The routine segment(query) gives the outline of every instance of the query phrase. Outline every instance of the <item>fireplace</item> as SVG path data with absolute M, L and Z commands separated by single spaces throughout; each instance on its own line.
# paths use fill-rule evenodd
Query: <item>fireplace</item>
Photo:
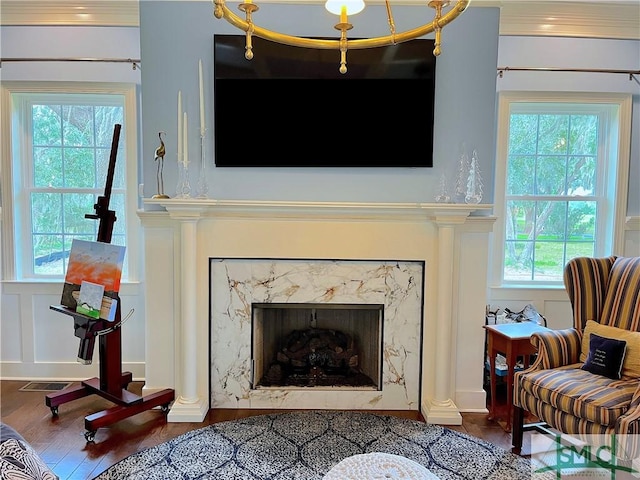
M 382 383 L 382 365 L 381 361 L 382 343 L 383 305 L 353 304 L 349 305 L 313 303 L 303 304 L 282 304 L 269 303 L 252 305 L 253 326 L 252 331 L 252 388 L 326 388 L 380 390 Z
M 144 199 L 145 210 L 138 213 L 144 229 L 144 278 L 146 295 L 143 311 L 145 326 L 145 395 L 166 388 L 176 388 L 176 399 L 168 415 L 169 422 L 201 422 L 210 408 L 419 409 L 430 423 L 461 424 L 460 411 L 487 412 L 482 374 L 484 343 L 481 338 L 487 294 L 487 272 L 490 234 L 496 217 L 481 215 L 492 205 L 214 200 L 186 199 Z M 252 388 L 252 304 L 383 304 L 381 385 L 370 391 L 306 388 Z

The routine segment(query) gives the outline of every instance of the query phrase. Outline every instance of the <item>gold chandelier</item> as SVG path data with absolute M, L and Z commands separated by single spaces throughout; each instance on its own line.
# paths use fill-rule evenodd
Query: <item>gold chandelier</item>
M 244 31 L 246 35 L 245 57 L 249 60 L 253 59 L 252 42 L 252 35 L 279 43 L 300 47 L 316 49 L 332 49 L 340 51 L 340 73 L 346 73 L 346 54 L 349 49 L 361 49 L 372 48 L 400 43 L 434 32 L 435 38 L 433 54 L 437 57 L 441 52 L 441 31 L 443 27 L 453 21 L 467 8 L 471 0 L 429 0 L 427 5 L 435 10 L 433 21 L 415 28 L 401 32 L 396 32 L 395 25 L 389 0 L 385 0 L 387 19 L 390 31 L 389 35 L 370 38 L 347 40 L 347 31 L 353 28 L 352 24 L 348 22 L 348 16 L 358 13 L 363 10 L 365 5 L 364 0 L 326 0 L 325 6 L 328 11 L 339 16 L 339 22 L 333 27 L 341 32 L 340 39 L 319 39 L 290 35 L 260 27 L 253 22 L 253 14 L 260 8 L 251 0 L 246 0 L 238 5 L 238 9 L 244 13 L 244 19 L 232 12 L 226 5 L 226 0 L 213 0 L 214 6 L 214 16 L 219 19 L 223 18 L 236 27 Z M 442 13 L 451 3 L 455 4 L 446 13 Z

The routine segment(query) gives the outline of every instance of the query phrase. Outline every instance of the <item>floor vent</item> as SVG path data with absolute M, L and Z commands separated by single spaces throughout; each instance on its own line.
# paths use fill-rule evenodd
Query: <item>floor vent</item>
M 23 391 L 58 391 L 62 390 L 66 388 L 72 384 L 72 382 L 30 382 L 18 390 Z

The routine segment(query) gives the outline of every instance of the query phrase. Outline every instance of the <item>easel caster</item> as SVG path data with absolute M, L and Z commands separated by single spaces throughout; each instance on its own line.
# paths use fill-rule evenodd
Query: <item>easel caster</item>
M 163 404 L 161 407 L 161 412 L 167 414 L 169 411 L 169 404 Z
M 84 435 L 85 438 L 88 443 L 93 443 L 97 432 L 96 430 L 89 431 L 89 430 L 85 432 Z
M 52 415 L 52 416 L 57 417 L 58 415 L 58 406 L 55 406 L 50 408 Z

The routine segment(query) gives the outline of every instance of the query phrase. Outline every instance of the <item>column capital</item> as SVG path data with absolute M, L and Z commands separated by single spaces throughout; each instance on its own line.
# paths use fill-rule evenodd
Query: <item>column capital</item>
M 148 205 L 158 205 L 164 207 L 169 214 L 170 218 L 181 221 L 197 221 L 201 218 L 206 215 L 207 210 L 211 207 L 212 203 L 211 201 L 205 201 L 194 199 L 145 199 L 144 203 Z
M 443 214 L 445 215 L 436 215 L 433 219 L 434 223 L 440 227 L 454 227 L 457 225 L 461 225 L 465 223 L 468 217 L 469 216 Z
M 440 227 L 445 226 L 452 226 L 464 224 L 469 216 L 475 212 L 491 210 L 494 206 L 491 204 L 420 204 L 420 208 L 424 209 L 427 213 L 432 221 Z

